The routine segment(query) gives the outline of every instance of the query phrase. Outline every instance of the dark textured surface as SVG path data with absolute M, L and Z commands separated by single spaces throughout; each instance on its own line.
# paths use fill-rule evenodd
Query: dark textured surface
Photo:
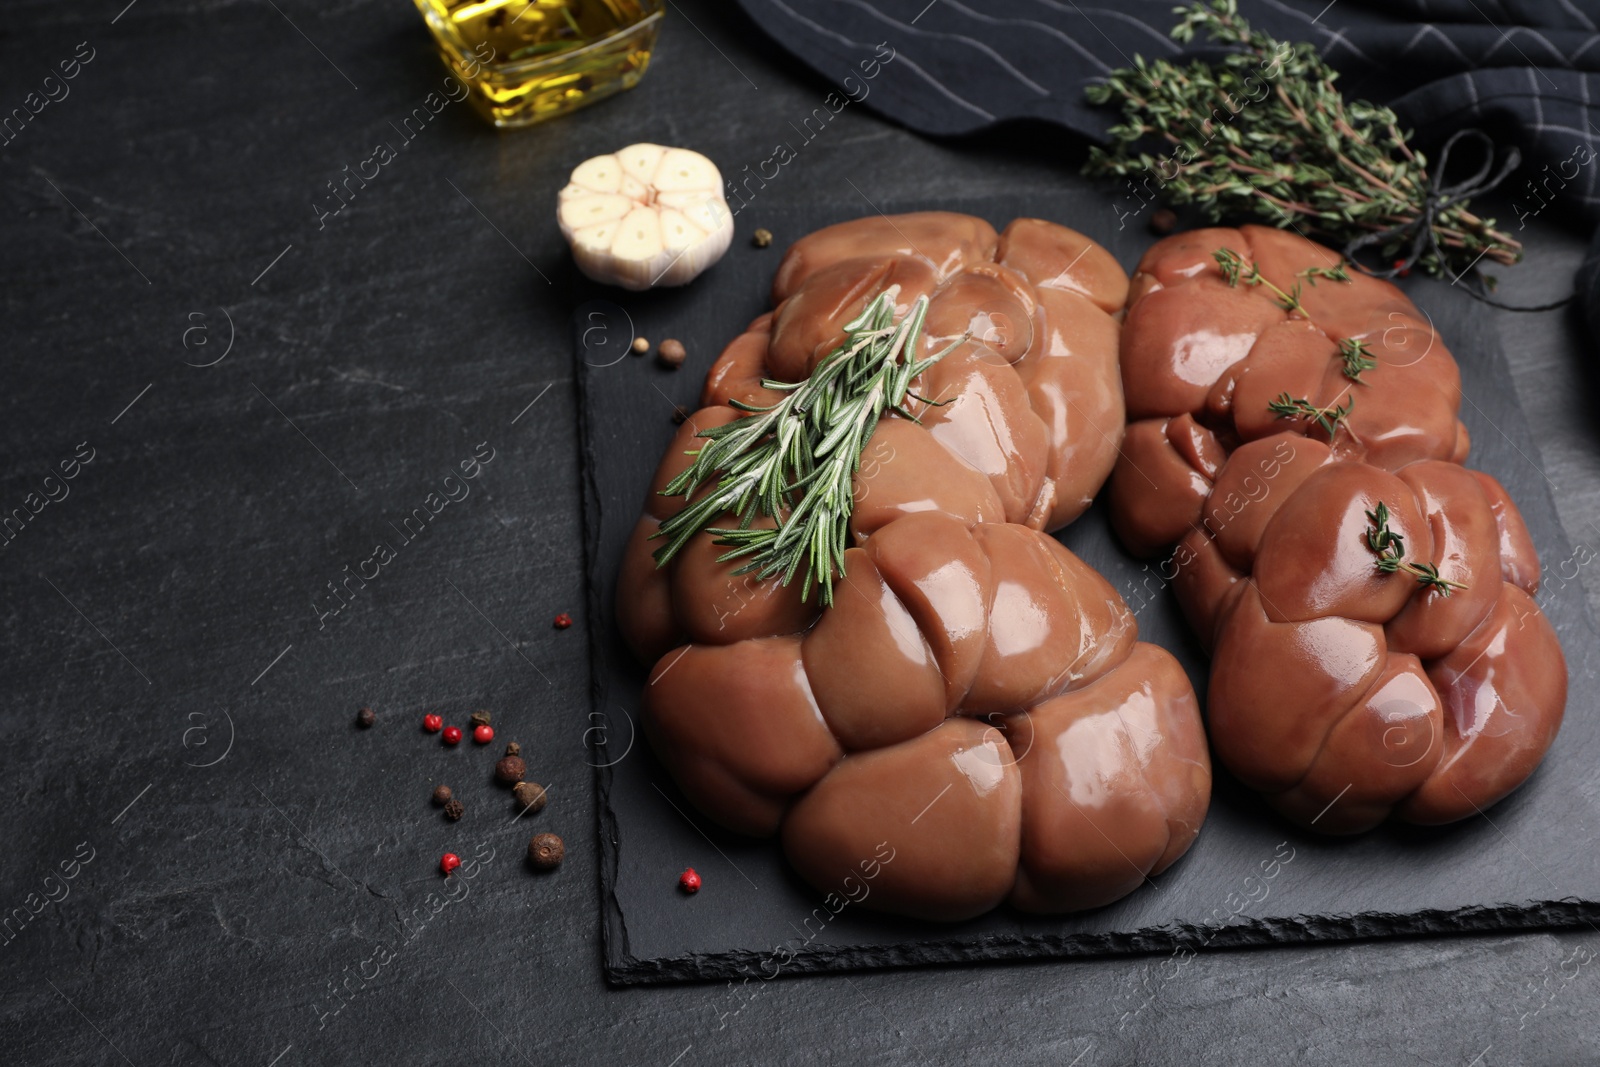
M 0 107 L 11 109 L 84 40 L 97 56 L 0 156 L 0 503 L 15 508 L 84 440 L 96 457 L 0 556 L 0 796 L 8 819 L 0 905 L 9 914 L 85 841 L 95 858 L 0 949 L 0 1064 L 189 1065 L 814 1062 L 826 1056 L 899 1064 L 1288 1062 L 1573 1063 L 1600 1058 L 1593 1018 L 1600 933 L 1525 933 L 1200 954 L 1191 959 L 1090 960 L 614 990 L 603 979 L 591 758 L 569 276 L 551 202 L 575 161 L 646 136 L 702 148 L 730 172 L 765 159 L 827 92 L 719 4 L 674 2 L 656 63 L 640 88 L 565 121 L 502 137 L 452 106 L 321 232 L 313 201 L 438 83 L 440 72 L 414 10 L 397 0 L 236 2 L 149 0 L 82 3 L 19 0 L 7 5 L 0 42 Z M 1112 197 L 1071 177 L 1076 151 L 1057 134 L 1026 130 L 950 145 L 917 139 L 847 107 L 755 202 L 843 206 L 1069 190 L 1113 216 Z M 1577 312 L 1494 318 L 1571 541 L 1600 544 L 1600 442 Z M 486 439 L 498 451 L 469 496 L 320 631 L 311 601 Z M 485 705 L 551 790 L 550 807 L 514 827 L 483 750 L 441 751 L 415 728 L 423 710 L 444 709 L 457 721 Z M 1582 244 L 1539 219 L 1529 229 L 1538 262 L 1505 275 L 1510 297 L 1569 279 Z M 467 897 L 431 914 L 438 854 L 495 848 Z M 521 862 L 529 822 L 568 838 L 563 869 L 535 878 Z M 227 310 L 239 335 L 226 360 L 182 341 L 197 311 L 221 344 Z M 469 811 L 452 827 L 427 802 L 438 780 L 457 787 Z M 1571 578 L 1568 596 L 1596 587 L 1592 565 Z M 368 702 L 381 718 L 363 733 L 352 718 Z M 551 615 L 575 610 L 580 626 L 557 633 Z
M 602 877 L 608 913 L 607 972 L 618 981 L 658 981 L 961 961 L 1135 953 L 1547 925 L 1583 926 L 1600 917 L 1600 856 L 1563 848 L 1574 832 L 1600 832 L 1600 700 L 1595 697 L 1600 651 L 1585 600 L 1552 581 L 1539 600 L 1562 639 L 1570 675 L 1568 716 L 1550 756 L 1526 787 L 1479 819 L 1434 832 L 1395 826 L 1351 840 L 1309 835 L 1276 818 L 1249 792 L 1222 781 L 1198 841 L 1181 861 L 1121 901 L 1081 916 L 1041 919 L 1004 908 L 962 924 L 914 923 L 846 907 L 836 915 L 786 868 L 776 843 L 743 840 L 698 817 L 636 735 L 644 673 L 616 638 L 610 605 L 623 551 L 658 459 L 676 428 L 669 419 L 675 403 L 694 409 L 706 370 L 724 343 L 767 306 L 763 295 L 779 257 L 742 243 L 704 284 L 638 301 L 621 294 L 581 305 L 575 318 L 591 560 L 590 623 L 595 632 L 596 717 L 608 828 L 603 845 Z M 1464 418 L 1475 443 L 1473 464 L 1513 486 L 1543 561 L 1576 559 L 1536 465 L 1537 452 L 1492 333 L 1491 313 L 1456 287 L 1418 280 L 1410 293 L 1438 324 L 1462 368 Z M 1111 581 L 1138 617 L 1141 637 L 1176 653 L 1203 694 L 1207 667 L 1161 578 L 1162 569 L 1122 553 L 1099 507 L 1061 533 L 1064 542 Z M 983 215 L 999 229 L 1017 215 L 1032 214 L 1084 229 L 1132 269 L 1150 239 L 1144 232 L 1117 229 L 1078 197 L 1061 193 L 938 205 Z M 640 359 L 618 358 L 634 331 L 684 339 L 695 357 L 677 373 Z M 794 237 L 860 212 L 838 206 L 818 209 L 767 209 L 762 222 Z M 689 863 L 716 873 L 692 902 L 682 900 L 662 873 Z M 930 206 L 877 201 L 886 212 Z M 1408 748 L 1392 753 L 1397 764 L 1416 759 Z

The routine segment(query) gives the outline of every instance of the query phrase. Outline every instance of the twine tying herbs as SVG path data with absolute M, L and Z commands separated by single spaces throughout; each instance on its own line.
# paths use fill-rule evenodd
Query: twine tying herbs
M 1459 275 L 1450 268 L 1447 256 L 1439 245 L 1437 229 L 1439 214 L 1455 203 L 1465 204 L 1471 197 L 1497 189 L 1521 164 L 1521 152 L 1515 147 L 1510 147 L 1498 170 L 1490 177 L 1495 155 L 1495 141 L 1481 130 L 1469 128 L 1457 131 L 1441 146 L 1435 168 L 1418 215 L 1413 219 L 1384 231 L 1355 237 L 1344 245 L 1343 256 L 1368 274 L 1387 279 L 1406 272 L 1430 254 L 1455 284 L 1474 268 L 1476 260 Z M 1452 149 L 1464 137 L 1474 137 L 1483 148 L 1483 161 L 1473 175 L 1450 185 L 1443 184 Z M 1386 270 L 1372 268 L 1359 263 L 1357 255 L 1364 247 L 1382 246 L 1409 237 L 1411 242 L 1409 253 Z M 1466 287 L 1467 293 L 1482 302 L 1501 309 L 1528 312 L 1554 310 L 1571 302 L 1574 293 L 1554 302 L 1536 305 L 1511 305 L 1494 299 L 1481 289 L 1482 275 L 1477 275 Z
M 1480 130 L 1459 130 L 1444 144 L 1431 175 L 1425 156 L 1411 147 L 1392 109 L 1362 100 L 1346 101 L 1336 84 L 1338 77 L 1309 43 L 1286 43 L 1253 29 L 1237 12 L 1236 0 L 1213 0 L 1173 9 L 1181 18 L 1170 35 L 1189 44 L 1200 34 L 1230 50 L 1218 60 L 1195 59 L 1183 64 L 1135 56 L 1132 67 L 1115 70 L 1086 91 L 1091 103 L 1119 106 L 1122 120 L 1108 130 L 1110 146 L 1092 148 L 1084 172 L 1140 184 L 1173 205 L 1196 207 L 1213 222 L 1244 214 L 1342 246 L 1347 260 L 1364 250 L 1378 249 L 1390 266 L 1364 271 L 1385 278 L 1417 269 L 1458 282 L 1486 258 L 1508 266 L 1521 260 L 1522 246 L 1514 237 L 1469 210 L 1470 197 L 1497 188 L 1521 163 L 1514 148 L 1495 169 L 1493 141 Z M 1451 151 L 1466 136 L 1486 146 L 1486 159 L 1475 173 L 1453 184 L 1443 181 Z M 1509 310 L 1549 310 L 1571 299 L 1528 308 L 1503 304 L 1470 282 L 1464 287 L 1474 298 Z

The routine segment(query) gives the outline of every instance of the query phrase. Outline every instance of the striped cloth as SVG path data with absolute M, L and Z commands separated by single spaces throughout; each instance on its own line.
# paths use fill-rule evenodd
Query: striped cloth
M 1257 28 L 1285 41 L 1311 41 L 1340 73 L 1344 94 L 1391 104 L 1425 150 L 1462 127 L 1475 126 L 1524 151 L 1524 165 L 1500 187 L 1512 206 L 1500 224 L 1514 233 L 1535 216 L 1577 222 L 1587 232 L 1600 223 L 1600 0 L 1239 0 L 1240 13 Z M 973 133 L 1014 117 L 1046 120 L 1101 141 L 1116 112 L 1087 104 L 1084 88 L 1137 55 L 1172 57 L 1185 51 L 1169 38 L 1177 0 L 738 0 L 772 38 L 864 105 L 916 131 L 942 135 Z M 1600 339 L 1600 245 L 1597 240 L 1578 289 Z M 876 64 L 884 43 L 894 51 L 892 61 Z

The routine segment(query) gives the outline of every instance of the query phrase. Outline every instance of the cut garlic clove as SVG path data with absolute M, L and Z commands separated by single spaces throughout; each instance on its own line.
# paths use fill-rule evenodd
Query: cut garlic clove
M 663 245 L 667 250 L 677 253 L 698 243 L 706 238 L 706 231 L 695 226 L 680 212 L 670 208 L 663 208 L 658 216 Z
M 627 147 L 615 154 L 625 173 L 635 178 L 643 184 L 649 185 L 660 162 L 667 150 L 663 147 L 649 143 L 639 143 Z
M 627 216 L 634 208 L 635 202 L 626 197 L 612 194 L 601 194 L 580 198 L 572 198 L 561 203 L 558 210 L 562 226 L 569 229 L 577 229 L 597 224 L 618 221 Z
M 621 190 L 623 172 L 620 162 L 614 156 L 599 156 L 590 159 L 579 165 L 573 172 L 570 178 L 570 185 L 596 192 L 617 192 Z
M 689 150 L 642 143 L 629 146 L 613 154 L 595 157 L 577 166 L 558 198 L 557 222 L 582 272 L 594 280 L 635 290 L 685 284 L 720 259 L 731 243 L 734 220 L 723 195 L 721 174 L 709 158 Z
M 623 175 L 621 191 L 623 195 L 640 202 L 647 200 L 649 196 L 649 188 L 647 184 L 639 180 L 630 174 Z

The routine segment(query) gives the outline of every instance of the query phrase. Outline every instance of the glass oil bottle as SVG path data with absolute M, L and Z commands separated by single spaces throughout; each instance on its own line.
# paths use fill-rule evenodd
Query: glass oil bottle
M 657 36 L 664 0 L 414 0 L 431 30 L 445 64 L 469 87 L 471 104 L 493 124 L 504 128 L 527 126 L 581 107 L 634 86 L 646 71 Z

